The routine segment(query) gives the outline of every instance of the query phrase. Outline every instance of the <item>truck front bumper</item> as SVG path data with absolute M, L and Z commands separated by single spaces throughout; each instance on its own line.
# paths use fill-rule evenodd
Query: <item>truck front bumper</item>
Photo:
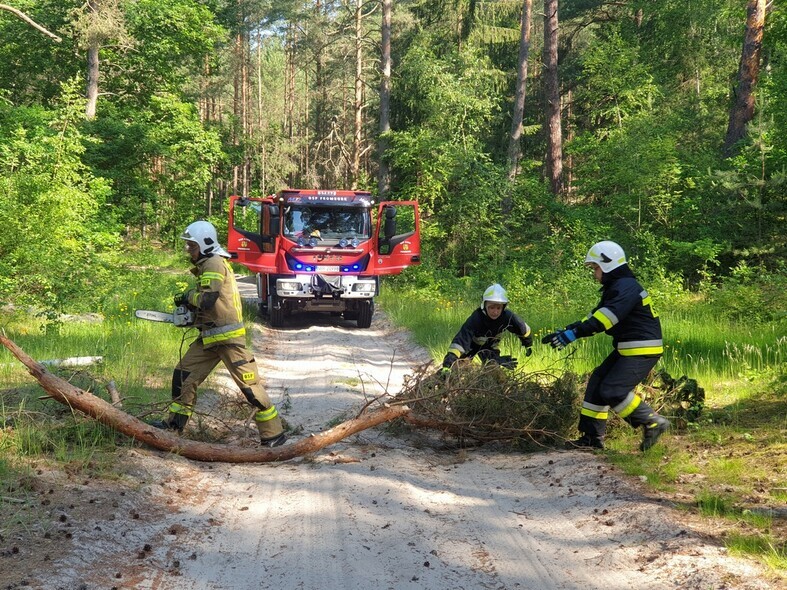
M 276 280 L 276 294 L 283 299 L 339 299 L 343 300 L 350 299 L 369 299 L 374 297 L 378 291 L 377 277 L 362 277 L 347 275 L 339 275 L 333 276 L 304 274 L 288 278 L 280 278 Z

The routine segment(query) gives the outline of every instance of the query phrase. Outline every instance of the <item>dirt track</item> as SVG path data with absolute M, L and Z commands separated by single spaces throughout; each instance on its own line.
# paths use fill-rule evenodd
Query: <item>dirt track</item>
M 50 473 L 53 499 L 50 536 L 18 543 L 19 551 L 1 557 L 1 588 L 275 589 L 344 590 L 376 588 L 440 590 L 473 589 L 736 589 L 748 590 L 773 588 L 751 562 L 730 558 L 716 542 L 697 533 L 685 514 L 643 491 L 638 480 L 625 479 L 596 455 L 578 452 L 553 452 L 522 456 L 485 450 L 438 450 L 419 434 L 386 433 L 384 429 L 364 432 L 313 456 L 273 465 L 202 464 L 144 449 L 127 450 L 119 457 L 128 477 L 111 488 Z M 429 358 L 378 314 L 370 330 L 360 330 L 338 318 L 316 316 L 279 331 L 260 326 L 255 333 L 256 352 L 272 398 L 299 437 L 324 429 L 347 417 L 371 396 L 397 391 L 409 369 Z M 235 395 L 221 371 L 212 385 L 220 394 Z

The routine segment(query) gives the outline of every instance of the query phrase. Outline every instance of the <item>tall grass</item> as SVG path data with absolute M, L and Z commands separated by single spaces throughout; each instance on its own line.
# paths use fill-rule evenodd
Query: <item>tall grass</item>
M 666 348 L 659 365 L 676 378 L 686 374 L 706 390 L 706 410 L 699 423 L 691 424 L 681 437 L 669 436 L 647 454 L 631 453 L 639 434 L 628 428 L 615 428 L 618 421 L 612 420 L 606 455 L 627 474 L 646 478 L 650 485 L 666 493 L 681 492 L 695 495 L 697 510 L 708 518 L 733 519 L 742 532 L 732 532 L 725 540 L 731 552 L 756 556 L 775 571 L 787 569 L 784 540 L 778 541 L 770 517 L 744 508 L 755 494 L 770 489 L 763 502 L 784 502 L 784 482 L 779 475 L 787 472 L 787 444 L 783 435 L 787 422 L 787 401 L 785 397 L 785 361 L 787 357 L 787 325 L 782 324 L 748 323 L 723 318 L 691 297 L 690 303 L 676 295 L 670 299 L 670 307 L 660 309 Z M 582 318 L 570 301 L 563 307 L 532 297 L 523 305 L 514 299 L 509 307 L 530 325 L 534 333 L 534 355 L 526 358 L 515 337 L 504 338 L 503 351 L 519 357 L 519 365 L 527 371 L 568 370 L 581 374 L 591 371 L 611 352 L 611 338 L 603 335 L 582 339 L 560 352 L 540 343 L 541 336 Z M 440 299 L 428 294 L 400 291 L 393 284 L 384 291 L 379 303 L 395 322 L 408 328 L 439 364 L 457 330 L 473 310 L 479 306 L 481 294 L 440 289 Z M 702 482 L 698 487 L 687 482 Z
M 787 360 L 787 337 L 783 333 L 785 326 L 765 324 L 753 325 L 718 319 L 710 312 L 698 307 L 694 316 L 683 310 L 662 310 L 660 317 L 664 331 L 665 353 L 660 362 L 662 367 L 674 376 L 688 375 L 704 384 L 725 380 L 748 379 L 773 375 Z M 473 310 L 480 305 L 480 292 L 476 299 L 468 300 L 465 293 L 443 293 L 439 301 L 427 300 L 389 287 L 380 298 L 381 305 L 394 320 L 412 331 L 417 341 L 431 352 L 436 361 L 440 361 L 455 334 Z M 522 317 L 533 329 L 536 353 L 525 362 L 534 369 L 544 369 L 563 362 L 570 370 L 580 373 L 588 372 L 600 363 L 611 350 L 611 339 L 604 335 L 583 339 L 563 351 L 553 351 L 550 347 L 540 344 L 540 339 L 546 334 L 582 318 L 552 306 L 541 306 L 536 299 L 523 307 L 512 301 L 509 308 Z M 516 339 L 504 339 L 503 350 L 520 357 L 520 365 L 526 361 Z

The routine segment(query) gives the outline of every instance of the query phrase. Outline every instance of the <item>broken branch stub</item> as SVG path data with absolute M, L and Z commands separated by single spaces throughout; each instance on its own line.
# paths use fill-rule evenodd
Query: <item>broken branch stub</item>
M 359 432 L 406 415 L 410 410 L 405 406 L 384 406 L 379 409 L 363 413 L 328 430 L 293 443 L 271 449 L 255 448 L 238 448 L 225 445 L 186 440 L 168 431 L 158 429 L 126 413 L 100 398 L 72 385 L 67 381 L 48 372 L 45 366 L 35 361 L 11 340 L 0 333 L 0 342 L 14 354 L 47 393 L 57 401 L 156 449 L 174 453 L 196 461 L 246 463 L 283 461 L 314 452 Z

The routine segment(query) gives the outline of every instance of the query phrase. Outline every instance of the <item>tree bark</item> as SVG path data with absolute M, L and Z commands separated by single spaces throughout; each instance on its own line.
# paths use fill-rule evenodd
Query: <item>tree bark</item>
M 362 0 L 356 0 L 355 15 L 355 69 L 354 92 L 354 126 L 352 156 L 350 173 L 351 177 L 351 189 L 357 189 L 360 175 L 361 144 L 362 138 L 363 82 L 362 76 L 363 72 L 363 58 L 362 43 L 363 39 L 362 22 L 362 12 L 363 4 Z
M 522 126 L 526 93 L 531 26 L 532 0 L 523 0 L 522 12 L 520 22 L 520 39 L 518 59 L 518 67 L 515 94 L 509 138 L 508 155 L 508 162 L 509 166 L 508 175 L 509 181 L 513 181 L 518 174 L 518 168 L 521 157 L 521 148 L 520 144 L 522 133 Z M 511 210 L 510 199 L 502 205 L 504 213 Z
M 381 199 L 385 198 L 390 190 L 390 170 L 385 158 L 389 145 L 388 139 L 384 135 L 390 132 L 390 105 L 392 60 L 391 55 L 391 40 L 392 0 L 382 0 L 381 45 L 380 115 L 379 126 L 380 137 L 378 141 L 378 192 Z
M 86 88 L 86 106 L 85 115 L 87 120 L 91 120 L 95 118 L 97 105 L 99 76 L 99 55 L 100 41 L 96 38 L 88 38 L 87 63 Z M 91 18 L 95 20 L 99 19 L 100 4 L 100 0 L 88 0 L 87 7 L 91 14 Z
M 545 86 L 547 137 L 546 169 L 552 192 L 556 196 L 562 195 L 563 190 L 562 176 L 563 172 L 562 151 L 561 107 L 559 84 L 558 65 L 558 0 L 545 0 L 544 33 L 544 48 Z
M 38 24 L 21 11 L 13 7 L 4 4 L 0 4 L 0 10 L 8 11 L 27 23 L 39 31 L 48 36 L 57 42 L 61 42 L 62 38 L 51 32 L 44 27 Z
M 49 373 L 43 365 L 38 363 L 7 337 L 0 334 L 0 342 L 10 350 L 28 369 L 30 373 L 53 399 L 143 443 L 160 450 L 177 454 L 196 461 L 246 463 L 283 461 L 314 452 L 354 434 L 408 414 L 410 410 L 405 406 L 388 406 L 372 411 L 363 411 L 355 418 L 340 424 L 329 430 L 291 444 L 271 449 L 249 449 L 187 440 L 167 431 L 153 427 L 118 409 L 108 402 L 72 385 L 67 381 Z
M 755 102 L 754 89 L 758 79 L 760 67 L 760 60 L 766 11 L 766 0 L 748 0 L 746 28 L 742 52 L 740 60 L 735 93 L 735 100 L 730 111 L 729 122 L 724 144 L 724 152 L 727 157 L 733 155 L 737 143 L 745 137 L 747 124 L 753 119 Z

